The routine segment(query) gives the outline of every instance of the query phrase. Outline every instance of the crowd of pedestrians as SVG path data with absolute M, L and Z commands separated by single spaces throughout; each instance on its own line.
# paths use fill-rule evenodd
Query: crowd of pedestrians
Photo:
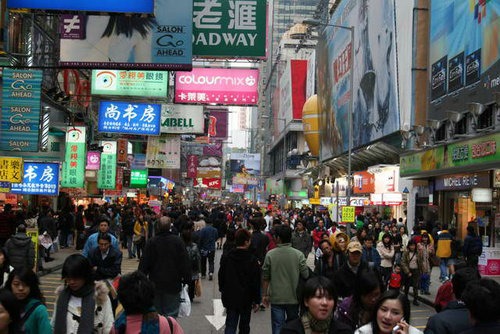
M 500 314 L 494 305 L 500 301 L 500 286 L 494 281 L 480 278 L 477 265 L 482 246 L 474 224 L 469 224 L 463 245 L 455 236 L 455 231 L 447 225 L 427 225 L 420 218 L 409 234 L 404 220 L 389 219 L 374 211 L 358 216 L 355 224 L 336 224 L 325 211 L 315 213 L 311 208 L 260 212 L 259 208 L 247 206 L 208 206 L 201 204 L 187 208 L 180 205 L 171 205 L 156 213 L 146 205 L 132 203 L 125 205 L 91 205 L 87 208 L 70 206 L 58 212 L 43 207 L 38 214 L 14 213 L 8 205 L 0 215 L 0 280 L 4 287 L 0 292 L 0 303 L 10 320 L 0 327 L 15 333 L 184 333 L 177 321 L 181 305 L 181 293 L 186 285 L 191 302 L 200 296 L 202 280 L 211 281 L 216 278 L 223 305 L 226 309 L 225 334 L 250 333 L 252 312 L 270 310 L 271 333 L 380 333 L 415 334 L 421 332 L 410 323 L 410 304 L 418 305 L 419 294 L 429 294 L 430 275 L 433 267 L 438 267 L 442 284 L 438 293 L 437 314 L 429 319 L 425 333 L 489 333 L 499 329 Z M 82 252 L 66 257 L 62 270 L 63 285 L 58 288 L 54 314 L 49 317 L 36 272 L 46 262 L 51 261 L 51 251 L 56 247 L 73 247 Z M 138 260 L 138 271 L 121 276 L 122 256 Z M 35 245 L 25 231 L 36 227 L 40 236 L 39 257 L 35 258 Z M 216 263 L 216 251 L 222 249 L 220 263 Z M 312 267 L 308 266 L 308 257 L 314 258 Z

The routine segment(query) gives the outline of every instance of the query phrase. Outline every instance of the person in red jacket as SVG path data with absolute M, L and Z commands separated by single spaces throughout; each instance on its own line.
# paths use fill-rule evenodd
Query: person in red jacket
M 326 233 L 328 234 L 328 232 L 324 225 L 324 220 L 322 219 L 321 218 L 318 222 L 318 226 L 315 228 L 314 228 L 312 232 L 313 244 L 315 251 L 318 247 L 318 246 L 323 234 Z
M 389 282 L 389 289 L 399 291 L 401 287 L 402 281 L 401 267 L 398 263 L 393 266 L 393 271 L 391 274 Z

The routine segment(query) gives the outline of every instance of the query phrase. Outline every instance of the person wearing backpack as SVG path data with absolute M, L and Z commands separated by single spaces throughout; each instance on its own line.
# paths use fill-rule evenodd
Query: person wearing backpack
M 8 289 L 13 292 L 13 293 L 22 306 L 21 317 L 19 326 L 20 330 L 15 333 L 38 334 L 52 334 L 53 332 L 44 298 L 40 288 L 39 280 L 36 274 L 29 268 L 22 268 L 20 269 L 14 269 L 10 274 L 5 286 Z
M 181 237 L 185 245 L 188 255 L 191 266 L 191 281 L 187 283 L 188 285 L 188 292 L 191 303 L 195 296 L 195 287 L 196 281 L 200 279 L 201 263 L 201 256 L 197 245 L 192 239 L 192 235 L 194 231 L 194 224 L 191 222 L 187 222 L 183 227 L 181 234 Z
M 473 226 L 469 225 L 467 228 L 467 235 L 464 240 L 463 250 L 463 254 L 465 258 L 467 266 L 477 269 L 479 256 L 482 254 L 482 242 L 481 237 L 476 234 Z

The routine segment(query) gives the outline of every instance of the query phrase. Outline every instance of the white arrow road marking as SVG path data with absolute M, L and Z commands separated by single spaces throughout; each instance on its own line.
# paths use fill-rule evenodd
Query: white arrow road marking
M 226 318 L 225 314 L 225 310 L 221 299 L 213 299 L 214 313 L 214 315 L 207 315 L 205 316 L 210 323 L 214 326 L 217 331 L 221 329 L 225 324 L 225 320 Z

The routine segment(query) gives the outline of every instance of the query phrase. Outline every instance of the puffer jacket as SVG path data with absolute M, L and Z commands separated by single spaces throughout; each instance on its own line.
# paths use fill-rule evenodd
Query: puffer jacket
M 395 253 L 394 248 L 391 244 L 390 248 L 386 248 L 381 240 L 377 245 L 377 251 L 379 252 L 381 259 L 381 267 L 388 268 L 388 267 L 392 267 L 392 263 Z
M 23 233 L 19 232 L 14 235 L 6 242 L 5 247 L 7 255 L 10 260 L 10 265 L 16 269 L 19 269 L 23 267 L 32 268 L 34 267 L 35 255 L 34 245 L 30 237 Z

